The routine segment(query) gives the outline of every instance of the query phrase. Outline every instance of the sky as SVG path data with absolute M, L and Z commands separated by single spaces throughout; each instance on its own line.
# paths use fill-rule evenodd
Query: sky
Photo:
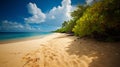
M 0 0 L 0 32 L 47 32 L 55 30 L 61 27 L 61 25 L 63 22 L 71 19 L 70 12 L 71 12 L 75 9 L 78 4 L 84 4 L 86 1 L 89 5 L 89 3 L 93 1 L 94 0 Z

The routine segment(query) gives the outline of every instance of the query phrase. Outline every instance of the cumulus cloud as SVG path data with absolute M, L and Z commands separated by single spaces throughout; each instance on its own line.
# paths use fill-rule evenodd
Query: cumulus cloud
M 8 29 L 15 28 L 13 29 L 20 28 L 24 28 L 24 26 L 23 25 L 16 22 L 12 22 L 7 20 L 3 21 L 2 22 L 2 28 L 4 29 Z
M 37 7 L 35 3 L 29 3 L 28 6 L 29 8 L 28 9 L 30 14 L 34 15 L 33 16 L 28 18 L 25 18 L 25 21 L 35 23 L 41 23 L 42 22 L 50 24 L 54 24 L 59 25 L 66 20 L 69 20 L 71 18 L 70 13 L 71 12 L 74 10 L 71 4 L 71 0 L 63 0 L 61 3 L 61 7 L 60 5 L 56 7 L 54 7 L 49 11 L 47 12 L 49 13 L 43 13 L 40 8 Z
M 91 5 L 95 3 L 96 2 L 101 1 L 99 0 L 86 0 L 87 5 Z
M 55 7 L 52 8 L 47 15 L 48 19 L 47 17 L 48 21 L 49 19 L 53 19 L 54 16 L 54 20 L 58 20 L 60 24 L 60 20 L 62 23 L 63 19 L 65 22 L 65 20 L 69 20 L 71 18 L 70 13 L 73 9 L 72 10 L 71 0 L 64 0 L 61 2 L 61 6 Z
M 26 18 L 24 18 L 26 22 L 33 23 L 39 23 L 44 22 L 46 17 L 44 13 L 42 12 L 40 8 L 37 7 L 35 3 L 29 3 L 28 5 L 28 9 L 29 13 L 33 16 Z
M 20 31 L 18 32 L 23 31 L 27 31 L 25 32 L 30 31 L 40 31 L 40 29 L 35 28 L 31 26 L 28 24 L 22 24 L 18 22 L 14 22 L 6 20 L 5 20 L 1 22 L 0 27 L 1 28 L 0 31 Z
M 29 3 L 27 7 L 28 7 L 28 11 L 31 15 L 30 17 L 24 18 L 24 21 L 27 23 L 23 23 L 22 25 L 22 23 L 10 21 L 6 20 L 1 22 L 0 25 L 0 31 L 31 31 L 29 32 L 33 31 L 37 31 L 35 32 L 42 31 L 49 31 L 54 30 L 58 27 L 60 27 L 60 26 L 65 20 L 69 20 L 71 18 L 70 13 L 71 12 L 74 10 L 73 6 L 71 4 L 71 0 L 62 0 L 61 5 L 59 5 L 55 7 L 54 7 L 47 12 L 48 13 L 43 13 L 41 9 L 37 7 L 38 6 L 34 3 Z M 37 25 L 32 24 L 34 23 Z M 38 24 L 39 23 L 41 24 Z
M 55 7 L 54 7 L 49 11 L 48 16 L 51 17 L 49 16 L 61 17 L 61 16 L 65 18 L 66 19 L 70 19 L 70 13 L 72 10 L 71 1 L 69 0 L 64 0 L 61 2 L 61 6 Z

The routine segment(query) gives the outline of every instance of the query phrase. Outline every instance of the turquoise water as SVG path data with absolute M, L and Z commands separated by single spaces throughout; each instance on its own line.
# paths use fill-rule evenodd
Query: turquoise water
M 41 36 L 51 34 L 51 32 L 0 32 L 0 41 L 5 40 L 16 39 L 21 38 L 25 38 L 35 36 Z

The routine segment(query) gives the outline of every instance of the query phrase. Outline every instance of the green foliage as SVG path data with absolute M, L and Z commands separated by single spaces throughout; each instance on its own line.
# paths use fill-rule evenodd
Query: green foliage
M 72 13 L 71 11 L 71 16 L 72 16 L 74 20 L 78 20 L 81 16 L 82 18 L 84 11 L 90 6 L 85 5 L 87 6 L 78 5 L 76 11 L 75 9 Z
M 76 22 L 79 18 L 80 17 L 82 16 L 84 11 L 85 11 L 88 6 L 83 6 L 79 5 L 75 11 L 71 12 L 72 19 L 68 21 L 64 21 L 64 23 L 63 23 L 61 28 L 55 31 L 58 32 L 62 32 L 69 33 L 73 33 L 73 31 L 72 31 L 74 27 L 76 24 Z
M 56 31 L 53 32 L 58 32 L 65 33 L 65 29 L 63 28 L 59 28 L 61 29 L 57 29 Z
M 82 17 L 80 17 L 77 21 L 77 23 L 74 29 L 73 30 L 75 34 L 82 37 L 83 36 L 88 36 L 89 34 L 89 36 L 93 35 L 97 36 L 95 35 L 105 35 L 110 36 L 118 34 L 120 34 L 120 19 L 119 21 L 120 17 L 120 2 L 117 0 L 102 0 L 104 1 L 96 2 L 95 4 L 88 8 L 87 9 L 84 13 Z
M 61 28 L 55 31 L 60 32 L 70 33 L 72 32 L 76 35 L 81 37 L 86 36 L 90 36 L 98 38 L 99 37 L 106 38 L 106 40 L 111 40 L 115 38 L 116 38 L 120 39 L 120 1 L 118 0 L 102 0 L 98 1 L 95 1 L 94 4 L 93 4 L 90 6 L 83 6 L 79 5 L 75 11 L 71 12 L 72 19 L 68 21 L 66 21 L 63 23 Z
M 78 19 L 77 24 L 73 30 L 75 33 L 77 35 L 83 37 L 81 36 L 86 36 L 92 34 L 94 32 L 99 32 L 103 31 L 103 30 L 100 24 L 102 22 L 99 22 L 103 20 L 103 18 L 104 17 L 100 16 L 99 10 L 95 10 L 99 8 L 98 7 L 100 3 L 98 3 L 96 7 L 96 5 L 89 8 L 84 12 L 83 16 Z M 97 13 L 97 11 L 98 11 L 98 12 Z
M 62 23 L 62 27 L 64 27 L 68 24 L 67 21 L 64 21 L 63 25 Z
M 69 20 L 71 21 L 68 21 L 68 23 L 65 27 L 66 32 L 68 33 L 72 33 L 72 30 L 76 24 L 77 23 L 73 20 Z
M 61 28 L 56 30 L 56 32 L 67 33 L 72 33 L 72 30 L 75 24 L 76 24 L 75 21 L 71 20 L 70 21 L 66 21 L 63 23 Z

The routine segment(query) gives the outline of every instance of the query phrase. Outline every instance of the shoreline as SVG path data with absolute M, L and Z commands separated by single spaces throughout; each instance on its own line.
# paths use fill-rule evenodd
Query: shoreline
M 69 55 L 66 50 L 67 50 L 67 46 L 68 48 L 70 44 L 71 46 L 71 43 L 77 38 L 74 36 L 69 36 L 68 34 L 54 33 L 52 34 L 39 39 L 40 38 L 36 39 L 35 39 L 24 41 L 17 42 L 7 43 L 3 45 L 1 43 L 0 48 L 0 67 L 30 67 L 60 67 L 88 67 L 89 65 L 93 60 L 94 59 L 96 59 L 96 57 L 91 57 L 84 55 L 83 55 L 80 57 L 79 57 L 76 55 Z
M 23 67 L 24 63 L 22 58 L 28 53 L 34 51 L 38 49 L 44 44 L 49 43 L 47 42 L 57 37 L 62 36 L 65 34 L 55 33 L 54 33 L 49 35 L 48 35 L 42 38 L 32 39 L 23 40 L 19 41 L 18 39 L 18 43 L 16 40 L 14 40 L 10 43 L 8 43 L 0 44 L 0 67 L 17 67 L 15 66 L 19 67 Z
M 38 35 L 27 37 L 22 37 L 24 38 L 20 37 L 22 38 L 16 38 L 4 40 L 0 40 L 0 46 L 2 44 L 13 43 L 17 42 L 26 41 L 30 40 L 39 39 L 43 38 L 52 34 L 53 34 L 55 33 L 52 33 L 43 35 Z
M 18 42 L 7 43 L 3 44 L 0 45 L 0 67 L 115 67 L 120 66 L 119 62 L 120 56 L 120 42 L 118 43 L 110 43 L 94 41 L 95 40 L 84 38 L 80 38 L 78 39 L 77 37 L 68 35 L 69 34 L 58 33 L 55 33 L 48 35 L 42 38 L 34 39 L 23 40 Z

